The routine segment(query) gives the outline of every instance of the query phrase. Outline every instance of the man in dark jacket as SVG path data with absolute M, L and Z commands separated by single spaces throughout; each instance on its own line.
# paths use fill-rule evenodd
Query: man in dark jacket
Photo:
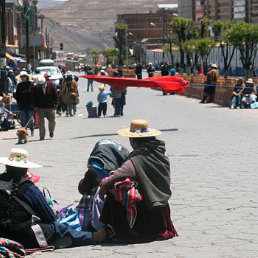
M 141 64 L 139 63 L 138 63 L 135 69 L 135 73 L 137 77 L 137 79 L 142 79 L 142 70 L 143 68 Z
M 38 112 L 39 122 L 39 128 L 40 140 L 44 140 L 45 136 L 45 118 L 46 116 L 49 122 L 49 134 L 51 138 L 54 136 L 54 131 L 56 122 L 55 121 L 55 111 L 59 102 L 58 95 L 55 85 L 52 82 L 48 81 L 47 83 L 44 77 L 40 77 L 38 80 L 38 84 L 34 87 L 33 94 L 33 101 L 35 110 Z
M 34 85 L 30 80 L 29 82 L 29 77 L 27 73 L 24 70 L 20 75 L 21 81 L 18 85 L 14 97 L 16 100 L 20 111 L 21 125 L 23 127 L 27 126 L 30 128 L 32 137 L 34 134 L 33 110 L 33 106 L 32 93 Z

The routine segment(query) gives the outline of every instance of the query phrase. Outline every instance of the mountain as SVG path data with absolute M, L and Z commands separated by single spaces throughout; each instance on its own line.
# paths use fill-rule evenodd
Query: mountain
M 157 4 L 177 3 L 177 0 L 133 0 L 129 1 L 113 0 L 104 1 L 102 0 L 71 0 L 59 5 L 40 11 L 46 18 L 44 23 L 49 29 L 50 37 L 53 37 L 55 50 L 59 50 L 59 45 L 62 41 L 65 52 L 75 52 L 79 53 L 84 49 L 90 48 L 93 49 L 101 49 L 113 47 L 114 24 L 116 20 L 116 15 L 123 13 L 139 13 L 153 11 L 153 12 L 157 10 Z

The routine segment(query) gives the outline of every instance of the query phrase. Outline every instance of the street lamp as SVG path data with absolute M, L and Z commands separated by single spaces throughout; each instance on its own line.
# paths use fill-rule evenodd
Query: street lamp
M 34 6 L 34 13 L 33 28 L 33 66 L 35 71 L 36 67 L 36 52 L 35 39 L 35 35 L 37 30 L 36 26 L 37 24 L 37 7 L 36 7 L 38 3 L 38 0 L 33 0 L 32 2 Z

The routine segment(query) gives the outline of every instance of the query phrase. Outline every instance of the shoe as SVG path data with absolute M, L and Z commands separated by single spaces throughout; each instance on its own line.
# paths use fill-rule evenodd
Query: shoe
M 234 109 L 234 107 L 235 106 L 231 105 L 230 109 Z
M 34 135 L 34 131 L 31 131 L 31 137 L 35 136 Z
M 73 115 L 74 114 L 70 114 L 71 118 Z
M 198 103 L 205 104 L 205 101 L 201 101 Z
M 56 249 L 59 249 L 71 247 L 72 243 L 72 238 L 68 236 L 64 236 L 63 238 L 58 238 L 53 244 Z
M 53 132 L 50 132 L 49 136 L 52 138 L 53 138 L 54 134 Z
M 238 107 L 237 105 L 237 109 L 240 109 L 239 105 Z
M 44 137 L 40 137 L 40 141 L 44 140 Z

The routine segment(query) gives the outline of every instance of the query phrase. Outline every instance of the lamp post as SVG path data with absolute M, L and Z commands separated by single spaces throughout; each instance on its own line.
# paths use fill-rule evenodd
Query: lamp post
M 34 16 L 33 23 L 33 65 L 35 71 L 36 68 L 36 52 L 35 39 L 35 35 L 37 31 L 37 7 L 36 7 L 38 3 L 38 0 L 33 0 L 32 2 L 34 6 L 34 13 L 33 18 Z
M 5 0 L 2 0 L 0 4 L 0 12 L 1 16 L 0 21 L 0 27 L 1 29 L 0 34 L 1 32 L 0 39 L 1 39 L 0 44 L 0 69 L 4 69 L 4 67 L 6 64 L 6 56 L 5 58 L 6 52 L 6 31 L 5 12 Z M 1 71 L 0 73 L 1 81 L 0 83 L 2 87 L 1 88 L 1 92 L 5 92 L 6 88 L 6 82 L 5 84 L 6 79 L 6 75 L 5 71 Z

